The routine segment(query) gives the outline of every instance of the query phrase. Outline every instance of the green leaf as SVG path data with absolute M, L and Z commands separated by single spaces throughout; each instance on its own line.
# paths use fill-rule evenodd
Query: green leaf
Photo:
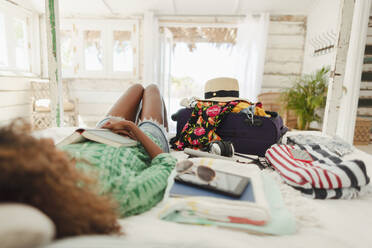
M 294 110 L 298 118 L 298 122 L 299 128 L 303 128 L 307 127 L 310 122 L 316 120 L 320 120 L 319 116 L 315 115 L 315 110 L 320 108 L 324 108 L 326 103 L 327 89 L 328 85 L 329 73 L 330 70 L 329 67 L 324 67 L 311 74 L 306 74 L 300 77 L 295 79 L 292 87 L 287 89 L 283 91 L 280 98 L 284 105 L 285 109 Z

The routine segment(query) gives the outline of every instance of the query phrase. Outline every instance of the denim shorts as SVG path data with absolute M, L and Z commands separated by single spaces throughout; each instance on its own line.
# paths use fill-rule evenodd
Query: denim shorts
M 160 142 L 160 147 L 164 152 L 169 153 L 170 151 L 167 138 L 164 127 L 153 121 L 149 120 L 145 120 L 138 125 L 139 129 L 140 129 L 144 132 L 150 133 L 152 136 Z
M 170 149 L 168 143 L 167 137 L 164 126 L 163 126 L 156 122 L 152 120 L 145 120 L 138 125 L 138 126 L 141 131 L 151 134 L 155 139 L 159 141 L 160 145 L 160 147 L 164 152 L 169 153 Z M 108 116 L 103 119 L 96 124 L 96 127 L 101 128 L 105 123 L 111 119 L 120 120 L 126 120 L 122 118 L 114 116 Z

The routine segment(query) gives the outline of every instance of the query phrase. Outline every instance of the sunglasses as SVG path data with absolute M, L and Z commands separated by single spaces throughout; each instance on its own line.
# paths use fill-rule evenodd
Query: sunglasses
M 212 181 L 213 181 L 216 176 L 216 172 L 208 166 L 200 165 L 197 166 L 195 171 L 191 169 L 194 165 L 193 161 L 187 160 L 182 160 L 176 164 L 176 170 L 178 174 L 192 174 L 196 175 L 199 179 L 208 183 Z

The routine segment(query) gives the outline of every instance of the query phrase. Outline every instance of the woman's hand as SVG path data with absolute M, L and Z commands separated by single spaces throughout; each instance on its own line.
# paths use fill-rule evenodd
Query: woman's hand
M 113 132 L 121 135 L 128 136 L 133 139 L 136 140 L 137 140 L 135 129 L 137 129 L 137 126 L 131 121 L 124 120 L 118 121 L 114 120 L 110 120 L 103 125 L 102 128 L 106 128 L 111 130 Z
M 163 153 L 162 149 L 156 144 L 144 133 L 131 121 L 124 120 L 118 121 L 110 119 L 106 124 L 101 127 L 109 129 L 115 133 L 127 136 L 135 140 L 138 140 L 143 146 L 148 153 L 151 158 L 152 159 L 158 155 L 158 154 Z

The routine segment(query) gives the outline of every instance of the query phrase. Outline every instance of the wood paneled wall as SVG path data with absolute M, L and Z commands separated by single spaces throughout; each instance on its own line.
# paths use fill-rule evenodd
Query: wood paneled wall
M 6 124 L 18 117 L 22 117 L 26 119 L 26 120 L 30 120 L 31 111 L 31 107 L 30 84 L 31 78 L 15 77 L 0 77 L 0 125 Z
M 306 16 L 272 16 L 270 20 L 268 41 L 266 55 L 262 88 L 262 92 L 277 92 L 284 88 L 290 87 L 292 85 L 294 78 L 300 75 L 302 71 L 306 30 Z
M 361 80 L 362 80 L 360 88 L 359 100 L 357 113 L 358 117 L 368 118 L 368 119 L 372 120 L 372 16 L 370 16 L 368 27 L 366 44 L 364 60 L 362 76 Z
M 79 105 L 79 114 L 83 123 L 81 123 L 82 125 L 93 126 L 108 112 L 110 108 L 121 95 L 134 83 L 133 81 L 114 79 L 68 79 L 68 82 L 71 96 L 78 99 Z

